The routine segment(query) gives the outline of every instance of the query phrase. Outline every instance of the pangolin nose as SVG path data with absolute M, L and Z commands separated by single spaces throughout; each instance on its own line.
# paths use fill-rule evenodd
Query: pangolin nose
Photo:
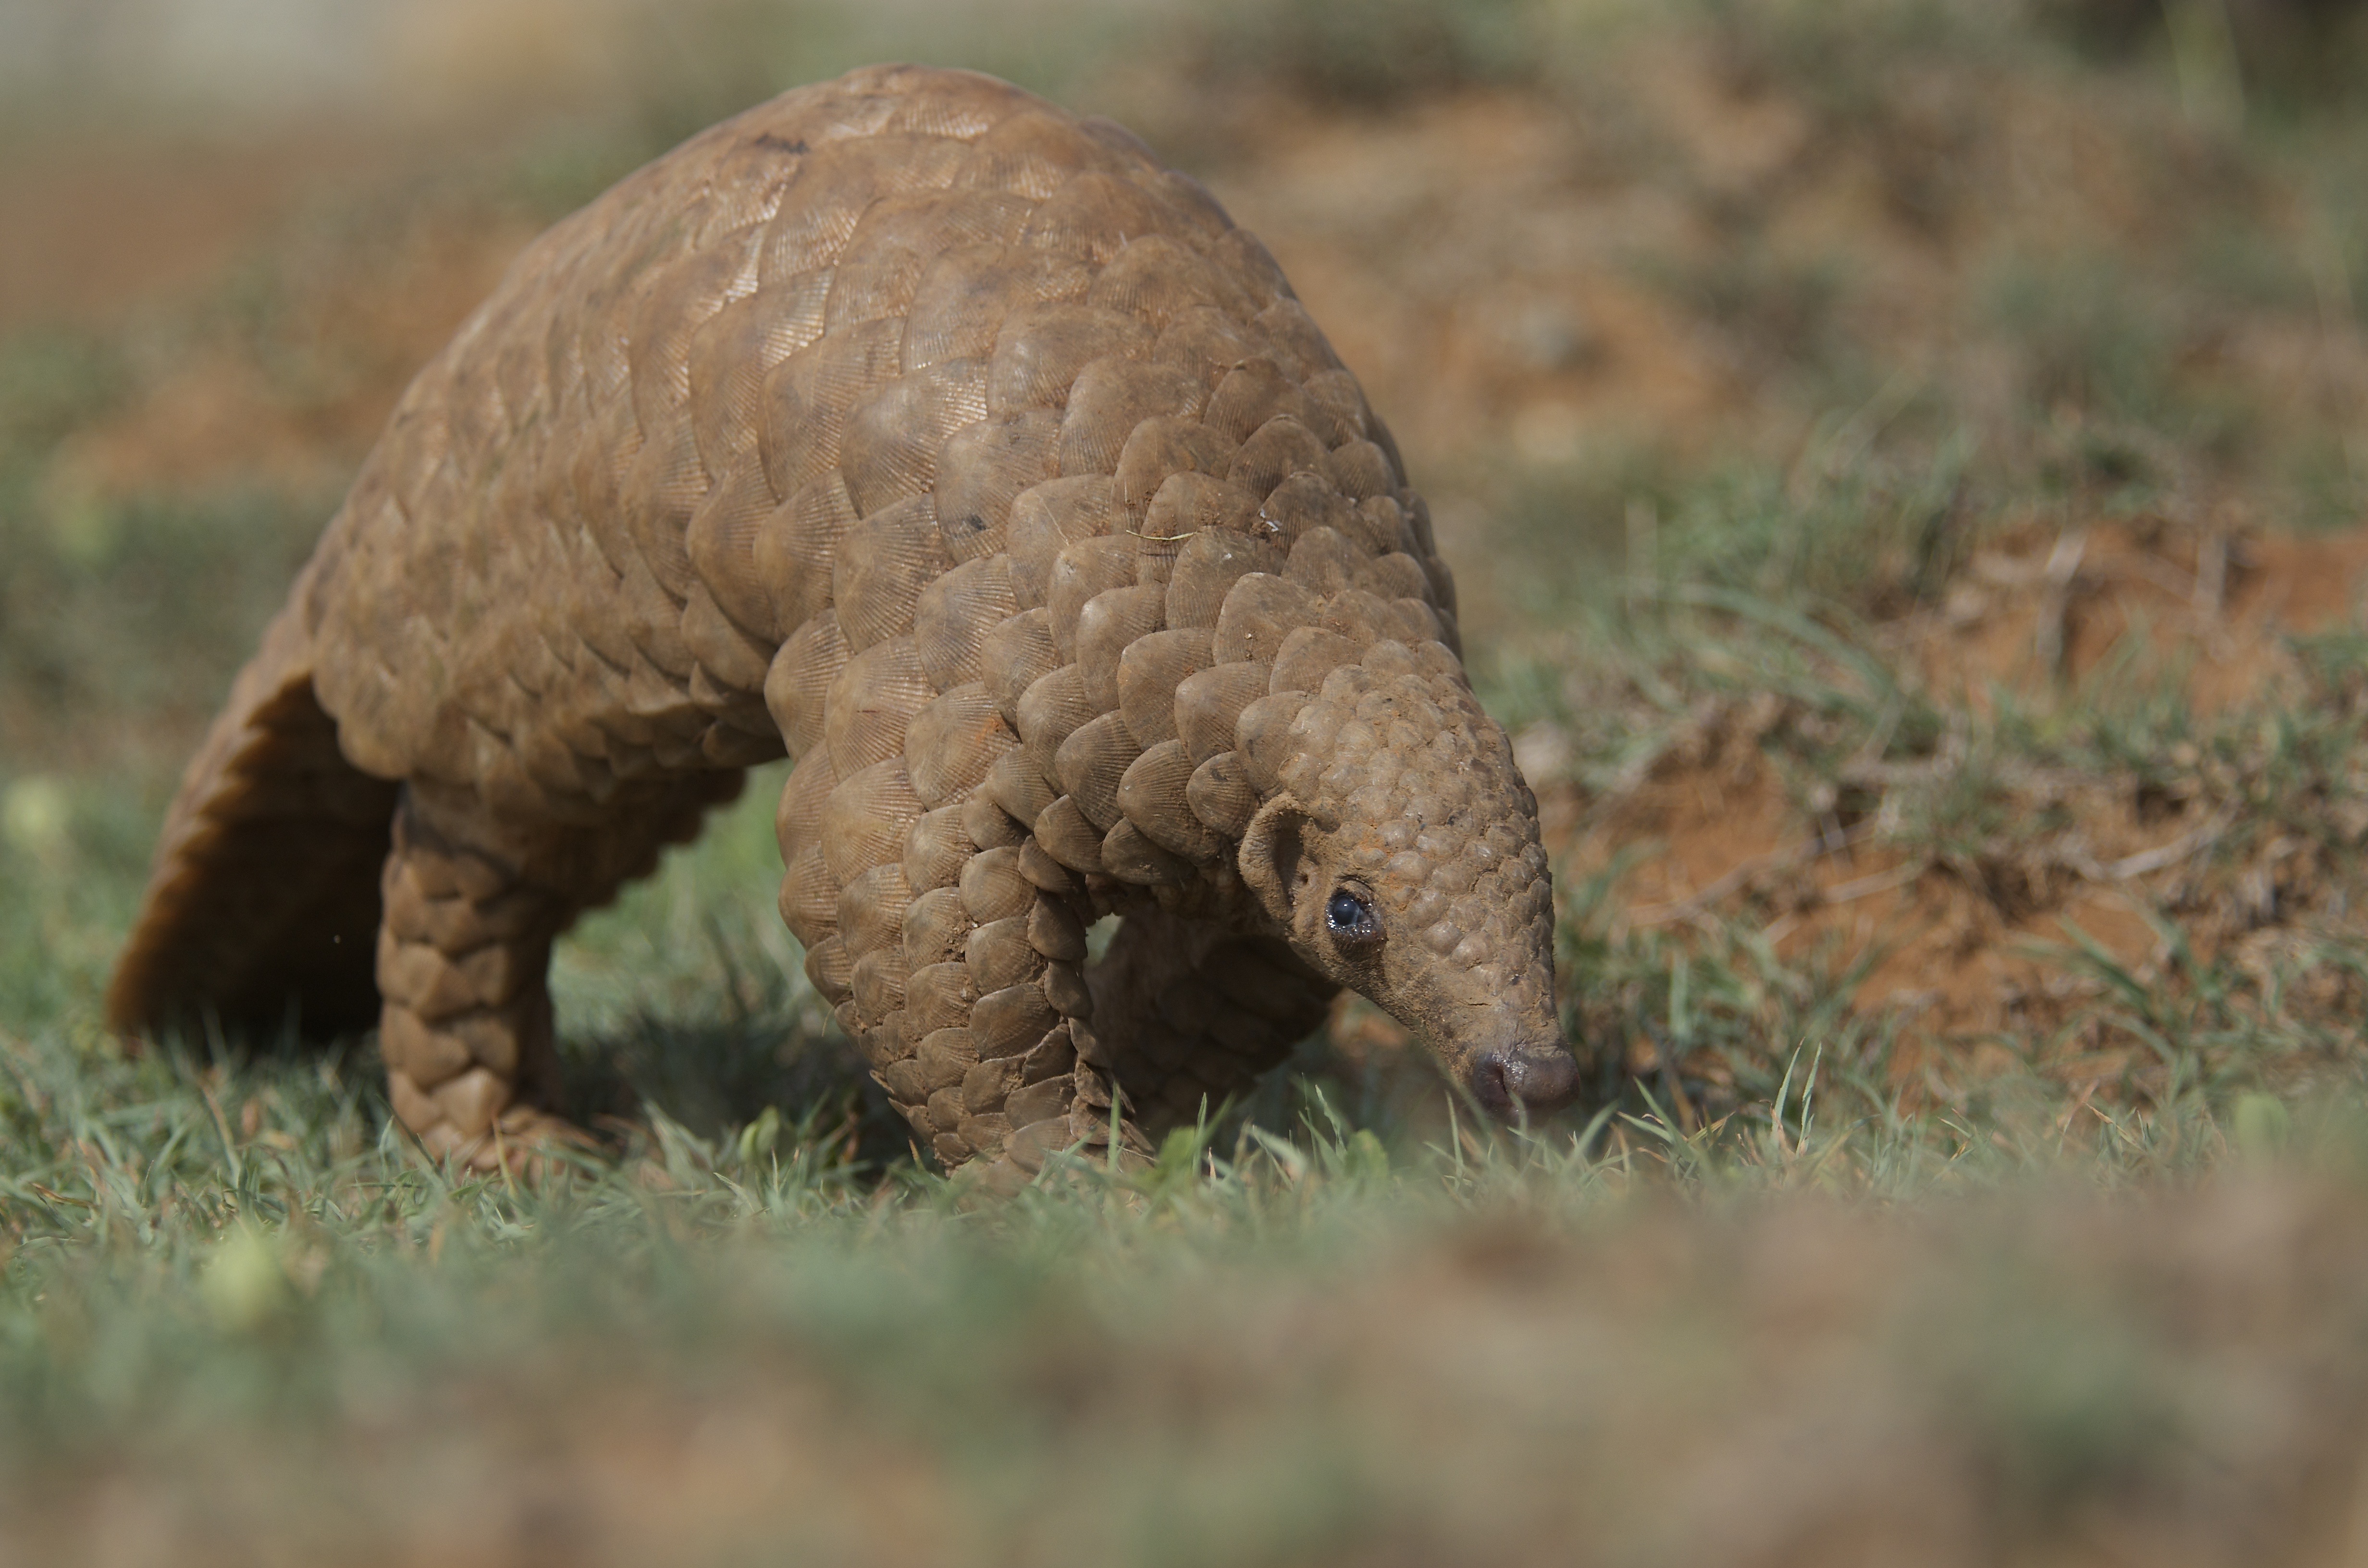
M 1509 1119 L 1520 1114 L 1539 1114 L 1565 1103 L 1577 1090 L 1577 1066 L 1570 1052 L 1559 1046 L 1519 1046 L 1487 1051 L 1475 1061 L 1470 1084 L 1476 1098 L 1492 1115 Z

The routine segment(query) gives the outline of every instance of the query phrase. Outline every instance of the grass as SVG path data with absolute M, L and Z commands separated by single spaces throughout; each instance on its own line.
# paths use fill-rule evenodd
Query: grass
M 2270 1176 L 2193 1214 L 2141 1200 L 2100 1210 L 2040 1179 L 2145 1178 L 2211 1162 L 2219 1127 L 2193 1122 L 2183 1163 L 2142 1126 L 2010 1140 L 2011 1115 L 1886 1119 L 1805 1057 L 1756 1121 L 1688 1137 L 1647 1111 L 1599 1156 L 1519 1138 L 1399 1153 L 1317 1112 L 1297 1138 L 1177 1139 L 1150 1173 L 1119 1183 L 1090 1171 L 990 1211 L 969 1209 L 939 1178 L 848 1165 L 835 1128 L 765 1118 L 740 1136 L 705 1141 L 659 1119 L 639 1160 L 526 1194 L 425 1170 L 385 1136 L 365 1072 L 330 1061 L 121 1058 L 12 1043 L 6 1053 L 6 1210 L 17 1241 L 0 1299 L 0 1440 L 28 1551 L 149 1532 L 186 1562 L 249 1561 L 256 1546 L 401 1562 L 470 1549 L 506 1561 L 557 1530 L 577 1561 L 675 1560 L 1284 1562 L 1452 1552 L 1507 1562 L 1583 1531 L 1585 1562 L 1655 1562 L 1723 1546 L 1758 1562 L 1799 1534 L 1864 1527 L 1868 1504 L 1821 1465 L 1784 1483 L 1782 1452 L 1805 1429 L 1829 1459 L 1915 1489 L 1871 1511 L 1915 1537 L 1970 1506 L 2002 1547 L 2055 1540 L 2069 1515 L 2141 1521 L 2210 1474 L 2240 1487 L 2273 1483 L 2271 1463 L 2335 1441 L 2299 1393 L 2357 1376 L 2339 1348 L 2354 1326 L 2359 1233 L 2358 1131 L 2340 1116 L 2240 1101 L 2236 1165 L 2333 1174 Z M 2180 1311 L 2160 1280 L 2201 1281 L 2234 1223 L 2268 1231 L 2226 1285 L 2272 1315 L 2237 1327 Z M 2230 1434 L 2217 1414 L 2234 1398 L 2279 1401 L 2274 1433 Z
M 189 1037 L 128 1052 L 95 1018 L 172 776 L 409 364 L 450 323 L 357 303 L 435 297 L 494 234 L 528 231 L 678 134 L 775 85 L 911 39 L 912 17 L 745 6 L 653 24 L 641 83 L 611 106 L 306 211 L 196 298 L 100 324 L 0 333 L 0 1561 L 1132 1562 L 2317 1561 L 2344 1549 L 2367 1386 L 2368 1090 L 2361 1076 L 2368 650 L 2348 616 L 2297 632 L 2256 613 L 2266 585 L 2311 583 L 2362 517 L 2330 299 L 2362 290 L 2356 106 L 2242 29 L 2246 120 L 2193 122 L 2163 39 L 2103 5 L 2044 6 L 2046 33 L 1951 4 L 1345 7 L 1312 1 L 1179 21 L 1147 8 L 1043 48 L 1011 28 L 932 34 L 937 48 L 1099 107 L 1133 107 L 1142 38 L 1175 39 L 1175 72 L 1138 101 L 1220 185 L 1304 129 L 1479 95 L 1572 130 L 1551 201 L 1643 193 L 1681 218 L 1588 265 L 1717 369 L 1697 423 L 1546 462 L 1402 426 L 1465 577 L 1474 670 L 1538 785 L 1557 857 L 1564 1012 L 1588 1088 L 1570 1114 L 1519 1131 L 1477 1122 L 1383 1019 L 1360 1007 L 1134 1176 L 1075 1165 L 1014 1202 L 989 1206 L 924 1163 L 830 1027 L 774 911 L 773 774 L 561 948 L 553 969 L 572 1110 L 621 1129 L 626 1149 L 536 1189 L 430 1168 L 390 1128 L 371 1048 Z M 1806 124 L 1799 154 L 1743 187 L 1669 123 L 1656 85 L 1674 69 Z M 193 366 L 227 387 L 225 431 L 300 431 L 303 463 L 235 448 L 198 483 L 159 479 L 141 443 Z M 1505 369 L 1502 384 L 1612 406 L 1656 369 L 1617 330 L 1586 358 Z M 2035 104 L 2146 198 L 2116 209 L 2022 134 L 1998 106 Z M 1417 292 L 1438 268 L 1412 233 L 1391 275 Z M 2234 639 L 2251 685 L 2204 701 Z M 2316 392 L 2277 355 L 2308 341 Z

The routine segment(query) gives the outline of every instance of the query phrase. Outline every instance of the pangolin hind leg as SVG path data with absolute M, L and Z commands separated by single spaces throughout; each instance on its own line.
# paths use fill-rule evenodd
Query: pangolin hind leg
M 383 916 L 376 950 L 381 1042 L 393 1109 L 430 1154 L 487 1169 L 579 1136 L 556 1115 L 559 1084 L 547 974 L 553 942 L 582 911 L 606 902 L 625 882 L 650 871 L 664 846 L 695 836 L 705 810 L 738 792 L 738 772 L 689 775 L 597 826 L 519 828 L 504 824 L 472 792 L 415 783 L 403 790 L 381 884 Z

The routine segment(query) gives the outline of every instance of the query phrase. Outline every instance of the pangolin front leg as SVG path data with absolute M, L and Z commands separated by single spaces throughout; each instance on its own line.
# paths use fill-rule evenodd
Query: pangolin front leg
M 957 684 L 913 722 L 922 740 L 876 762 L 859 733 L 809 751 L 785 786 L 778 824 L 786 865 L 781 913 L 808 950 L 807 971 L 825 995 L 838 998 L 837 1018 L 921 1139 L 949 1166 L 1013 1158 L 1032 1173 L 1047 1150 L 1072 1144 L 1071 1110 L 1081 1088 L 1068 1022 L 1091 1012 L 1082 972 L 1088 907 L 1080 886 L 976 786 L 1011 743 L 976 683 Z M 857 766 L 842 779 L 833 754 Z
M 1215 1112 L 1282 1062 L 1293 1045 L 1319 1028 L 1339 986 L 1309 970 L 1280 939 L 1241 933 L 1224 923 L 1179 916 L 1145 899 L 1126 914 L 1105 955 L 1087 973 L 1097 1006 L 1080 1052 L 1123 1088 L 1127 1111 L 1150 1139 Z

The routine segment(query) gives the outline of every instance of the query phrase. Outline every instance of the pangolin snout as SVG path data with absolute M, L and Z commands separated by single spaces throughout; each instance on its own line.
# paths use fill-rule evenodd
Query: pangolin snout
M 1521 1043 L 1486 1050 L 1472 1061 L 1468 1085 L 1482 1107 L 1491 1114 L 1508 1120 L 1542 1114 L 1568 1102 L 1577 1089 L 1577 1065 L 1570 1052 L 1557 1041 Z

